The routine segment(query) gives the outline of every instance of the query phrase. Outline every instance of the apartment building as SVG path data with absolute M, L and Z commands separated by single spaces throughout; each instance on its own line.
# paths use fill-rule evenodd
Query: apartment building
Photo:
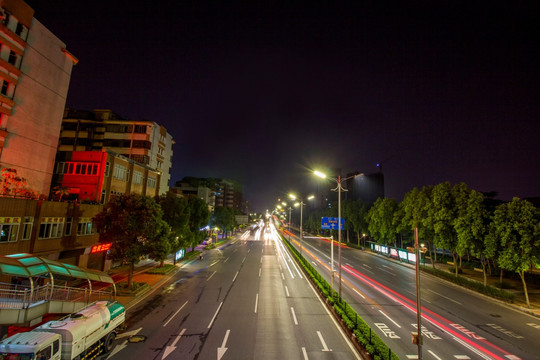
M 79 61 L 66 49 L 65 44 L 33 17 L 35 11 L 22 0 L 0 0 L 0 168 L 13 170 L 24 182 L 24 188 L 35 195 L 49 195 L 50 184 L 58 142 L 61 122 L 71 76 L 72 67 Z
M 66 108 L 62 122 L 57 158 L 57 162 L 66 161 L 72 151 L 93 151 L 105 149 L 111 150 L 122 156 L 154 169 L 161 174 L 160 178 L 159 189 L 160 194 L 164 194 L 169 190 L 170 170 L 172 166 L 172 161 L 174 140 L 164 127 L 150 120 L 127 120 L 112 111 L 107 109 L 79 110 Z
M 209 188 L 215 195 L 215 207 L 228 207 L 233 209 L 238 213 L 245 213 L 246 211 L 243 199 L 243 189 L 241 184 L 235 180 L 216 178 L 206 178 L 186 177 L 183 179 L 176 182 L 176 187 L 180 189 L 189 187 L 190 186 L 194 188 L 203 187 Z

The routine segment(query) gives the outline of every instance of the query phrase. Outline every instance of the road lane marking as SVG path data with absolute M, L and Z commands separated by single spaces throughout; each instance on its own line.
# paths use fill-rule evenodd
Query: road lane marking
M 248 249 L 247 253 L 249 253 L 251 249 Z
M 378 311 L 388 319 L 394 323 L 398 328 L 401 328 L 401 326 L 397 323 L 381 310 Z
M 288 288 L 286 285 L 285 288 L 287 297 L 290 297 Z
M 262 267 L 261 269 L 260 267 L 259 272 L 259 278 L 261 275 Z
M 366 267 L 370 269 L 372 268 L 370 266 L 366 264 L 362 264 L 362 266 Z
M 463 305 L 463 304 L 449 297 L 443 295 L 430 289 L 426 289 L 429 291 L 437 295 L 442 297 L 455 303 L 459 305 Z
M 223 304 L 223 302 L 221 302 L 218 307 L 207 328 L 210 329 L 221 308 Z
M 429 350 L 428 351 L 432 356 L 436 358 L 436 360 L 442 360 L 441 358 L 436 355 L 433 351 Z
M 217 271 L 214 271 L 208 278 L 206 281 L 209 281 L 212 277 Z
M 238 275 L 239 271 L 237 271 L 232 281 L 233 283 L 235 281 Z
M 453 356 L 457 359 L 463 360 L 472 359 L 469 356 L 465 355 L 455 355 Z
M 291 311 L 295 325 L 298 325 L 298 322 L 296 317 L 295 312 L 293 307 L 289 308 L 291 309 Z
M 330 352 L 333 350 L 328 348 L 326 343 L 325 342 L 320 331 L 317 331 L 317 333 L 323 347 L 322 351 L 325 352 Z
M 166 346 L 162 357 L 161 359 L 163 360 L 164 359 L 169 355 L 176 349 L 176 345 L 185 332 L 186 330 L 186 328 L 184 328 L 175 339 L 171 345 L 170 346 Z
M 302 351 L 304 358 L 304 360 L 309 360 L 305 347 L 302 347 Z
M 353 287 L 353 291 L 355 292 L 364 299 L 366 299 L 365 296 L 364 296 L 359 292 L 355 289 Z
M 285 280 L 285 278 L 283 272 L 281 272 L 282 279 Z
M 167 322 L 164 323 L 163 327 L 166 327 L 173 318 L 183 309 L 188 302 L 187 300 L 167 321 Z
M 242 263 L 244 263 L 246 259 L 246 257 L 244 257 L 242 261 Z
M 258 293 L 256 294 L 255 305 L 254 312 L 257 313 L 258 303 Z
M 227 257 L 224 261 L 224 263 L 228 261 L 229 259 L 229 257 Z
M 226 344 L 230 333 L 230 329 L 227 329 L 225 336 L 222 343 L 221 347 L 217 348 L 217 359 L 220 360 L 228 349 L 229 348 L 225 347 Z

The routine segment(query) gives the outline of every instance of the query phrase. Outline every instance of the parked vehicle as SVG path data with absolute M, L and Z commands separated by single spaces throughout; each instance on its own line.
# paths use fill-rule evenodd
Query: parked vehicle
M 0 360 L 76 360 L 93 359 L 100 354 L 106 353 L 112 350 L 113 344 L 117 333 L 123 325 L 125 320 L 125 309 L 120 303 L 101 301 L 93 304 L 76 313 L 67 316 L 61 319 L 46 323 L 28 332 L 18 333 L 0 342 Z

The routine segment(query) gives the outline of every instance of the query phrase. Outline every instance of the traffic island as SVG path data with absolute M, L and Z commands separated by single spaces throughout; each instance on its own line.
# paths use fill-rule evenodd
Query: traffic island
M 127 281 L 123 281 L 116 284 L 117 291 L 117 295 L 120 296 L 133 296 L 137 297 L 143 294 L 150 289 L 150 286 L 146 283 L 137 282 L 133 282 L 132 285 L 131 289 L 127 288 Z

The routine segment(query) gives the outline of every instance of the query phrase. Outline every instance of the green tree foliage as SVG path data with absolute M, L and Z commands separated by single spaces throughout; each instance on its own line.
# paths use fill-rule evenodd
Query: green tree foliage
M 152 241 L 159 237 L 163 230 L 162 211 L 158 203 L 151 197 L 135 194 L 123 194 L 112 197 L 100 213 L 96 214 L 92 220 L 102 240 L 112 243 L 110 255 L 113 260 L 119 260 L 130 265 L 128 277 L 128 287 L 132 288 L 134 265 L 139 262 L 140 258 L 149 252 Z
M 175 252 L 183 248 L 185 248 L 189 245 L 190 231 L 189 225 L 190 215 L 190 211 L 188 201 L 185 197 L 180 197 L 174 193 L 169 191 L 168 193 L 159 197 L 158 201 L 163 211 L 163 219 L 168 223 L 171 228 L 172 236 L 171 240 L 172 246 L 171 252 Z
M 212 228 L 217 227 L 222 230 L 227 231 L 232 231 L 236 225 L 233 208 L 223 207 L 216 207 L 213 214 L 212 214 L 210 223 Z
M 148 254 L 150 258 L 156 261 L 160 261 L 160 267 L 163 267 L 164 261 L 168 255 L 172 253 L 176 244 L 175 236 L 167 222 L 163 220 L 159 220 L 156 229 L 156 236 L 148 240 Z
M 484 286 L 487 286 L 487 275 L 486 266 L 488 257 L 487 256 L 485 240 L 489 218 L 487 210 L 485 208 L 483 194 L 474 190 L 465 189 L 464 184 L 456 188 L 454 191 L 458 208 L 458 215 L 454 222 L 454 226 L 457 237 L 457 250 L 458 254 L 462 254 L 468 251 L 474 256 L 478 258 L 482 265 L 484 281 Z
M 205 232 L 201 231 L 201 229 L 208 225 L 210 217 L 210 212 L 207 205 L 205 201 L 196 197 L 192 197 L 188 199 L 189 219 L 188 226 L 189 231 L 186 236 L 187 241 L 189 245 L 193 247 L 200 243 L 205 237 Z
M 363 201 L 359 200 L 346 200 L 342 202 L 342 215 L 345 220 L 345 227 L 347 230 L 351 230 L 355 232 L 357 236 L 358 244 L 360 241 L 361 233 L 366 233 L 368 230 L 368 223 L 366 219 L 368 212 L 368 206 Z
M 366 218 L 369 224 L 368 226 L 369 232 L 375 239 L 386 244 L 391 243 L 395 245 L 397 231 L 397 227 L 394 221 L 395 213 L 399 207 L 395 200 L 386 198 L 378 198 L 369 211 Z
M 514 198 L 511 202 L 499 205 L 494 212 L 489 231 L 489 243 L 500 243 L 500 250 L 498 256 L 498 262 L 501 268 L 518 273 L 522 281 L 524 291 L 527 305 L 530 306 L 527 288 L 525 278 L 525 273 L 532 265 L 540 263 L 540 257 L 537 250 L 540 246 L 540 240 L 538 228 L 539 217 L 538 210 L 529 202 L 518 198 Z

